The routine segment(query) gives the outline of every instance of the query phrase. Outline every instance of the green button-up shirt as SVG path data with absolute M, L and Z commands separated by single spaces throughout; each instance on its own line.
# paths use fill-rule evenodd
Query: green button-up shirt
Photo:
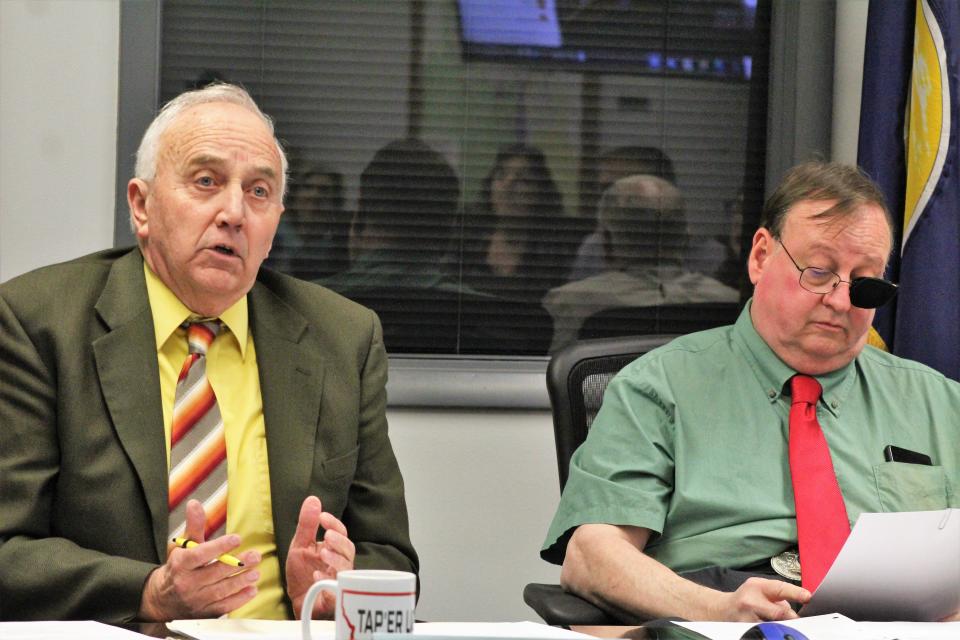
M 588 437 L 572 458 L 569 478 L 541 554 L 548 561 L 561 563 L 571 531 L 583 523 L 644 526 L 654 532 L 644 551 L 677 572 L 713 566 L 748 567 L 796 545 L 796 520 L 788 457 L 789 379 L 796 373 L 773 352 L 752 326 L 748 305 L 734 325 L 683 336 L 627 365 L 611 382 Z M 960 505 L 960 384 L 923 365 L 866 347 L 852 363 L 837 371 L 817 377 L 824 391 L 816 413 L 826 436 L 851 525 L 862 512 L 928 510 Z M 931 455 L 933 466 L 884 461 L 884 448 L 889 444 Z

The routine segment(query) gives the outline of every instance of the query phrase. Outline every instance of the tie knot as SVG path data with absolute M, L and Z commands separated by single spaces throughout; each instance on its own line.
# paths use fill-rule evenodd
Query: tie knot
M 821 396 L 822 388 L 820 384 L 815 378 L 806 375 L 798 374 L 791 379 L 791 385 L 792 403 L 795 404 L 799 403 L 816 404 Z
M 189 354 L 195 354 L 206 355 L 210 345 L 221 329 L 221 322 L 215 319 L 207 321 L 187 321 L 186 326 Z

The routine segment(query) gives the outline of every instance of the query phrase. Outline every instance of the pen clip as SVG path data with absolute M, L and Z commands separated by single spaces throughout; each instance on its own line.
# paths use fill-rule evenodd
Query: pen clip
M 951 514 L 955 509 L 949 508 L 945 510 L 944 515 L 940 522 L 938 526 L 938 530 L 942 530 L 946 528 L 947 523 L 950 518 Z

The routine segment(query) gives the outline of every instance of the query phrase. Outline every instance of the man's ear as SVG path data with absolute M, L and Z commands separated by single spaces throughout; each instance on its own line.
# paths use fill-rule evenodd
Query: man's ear
M 127 191 L 127 198 L 132 228 L 138 240 L 142 241 L 148 236 L 148 219 L 146 206 L 146 202 L 149 192 L 149 185 L 144 180 L 137 178 L 133 178 L 128 182 Z
M 764 228 L 760 228 L 756 232 L 753 237 L 751 250 L 748 257 L 748 273 L 752 284 L 756 284 L 773 252 L 774 248 L 775 240 L 768 229 Z

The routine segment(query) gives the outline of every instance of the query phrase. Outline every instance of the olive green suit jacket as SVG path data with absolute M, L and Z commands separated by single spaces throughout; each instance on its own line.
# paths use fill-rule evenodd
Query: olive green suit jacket
M 88 619 L 123 622 L 135 618 L 146 576 L 167 556 L 167 474 L 155 335 L 139 250 L 106 251 L 29 273 L 0 285 L 0 619 Z M 374 313 L 322 287 L 263 269 L 248 296 L 250 323 L 256 345 L 267 440 L 273 527 L 282 568 L 305 496 L 313 494 L 344 523 L 357 548 L 356 567 L 417 571 L 418 560 L 409 538 L 402 479 L 388 438 L 385 414 L 387 364 L 380 325 Z

